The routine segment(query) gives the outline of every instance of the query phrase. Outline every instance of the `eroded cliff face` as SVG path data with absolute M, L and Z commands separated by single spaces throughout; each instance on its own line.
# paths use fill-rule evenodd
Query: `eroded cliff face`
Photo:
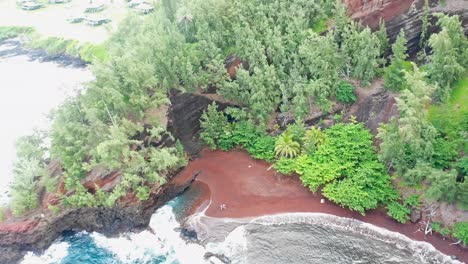
M 419 43 L 422 24 L 420 18 L 423 12 L 424 0 L 342 0 L 348 6 L 348 10 L 351 17 L 356 20 L 360 20 L 366 25 L 374 29 L 378 28 L 380 19 L 385 20 L 388 34 L 393 43 L 401 29 L 405 31 L 408 42 L 408 52 L 413 55 L 419 50 Z M 430 6 L 432 12 L 443 12 L 452 15 L 459 15 L 465 29 L 465 31 L 468 35 L 468 1 L 464 0 L 446 0 L 443 6 L 439 4 L 439 0 L 429 0 Z M 430 30 L 436 30 L 434 27 Z
M 175 138 L 179 139 L 184 146 L 186 152 L 193 154 L 198 153 L 202 147 L 198 138 L 201 130 L 200 123 L 200 117 L 210 104 L 214 102 L 218 105 L 218 110 L 223 110 L 227 107 L 233 105 L 228 103 L 217 100 L 211 99 L 209 95 L 186 93 L 173 89 L 170 93 L 171 106 L 168 113 L 168 130 Z
M 39 251 L 44 250 L 50 246 L 64 231 L 96 231 L 106 235 L 112 235 L 127 231 L 145 229 L 149 224 L 150 218 L 156 209 L 183 192 L 187 188 L 188 188 L 197 175 L 193 174 L 181 178 L 177 176 L 169 180 L 169 183 L 161 187 L 155 186 L 149 199 L 143 202 L 139 201 L 130 193 L 123 199 L 121 204 L 112 208 L 101 207 L 97 208 L 77 208 L 65 209 L 59 213 L 55 214 L 46 211 L 47 209 L 37 212 L 33 212 L 23 220 L 0 223 L 0 263 L 16 263 L 29 251 Z

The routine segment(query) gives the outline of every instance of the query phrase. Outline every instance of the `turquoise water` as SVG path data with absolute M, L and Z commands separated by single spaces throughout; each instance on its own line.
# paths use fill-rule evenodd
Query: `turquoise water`
M 182 195 L 169 202 L 164 206 L 156 211 L 153 215 L 149 226 L 153 231 L 146 230 L 138 233 L 126 233 L 120 236 L 112 238 L 108 238 L 98 233 L 78 232 L 79 233 L 66 232 L 48 249 L 42 255 L 36 255 L 30 252 L 21 263 L 26 264 L 36 264 L 40 263 L 53 264 L 121 264 L 125 263 L 146 264 L 153 264 L 168 263 L 172 264 L 197 263 L 206 263 L 203 258 L 205 251 L 203 247 L 197 244 L 187 242 L 181 238 L 180 225 L 178 219 L 182 218 L 186 210 L 190 203 L 186 201 L 188 195 Z

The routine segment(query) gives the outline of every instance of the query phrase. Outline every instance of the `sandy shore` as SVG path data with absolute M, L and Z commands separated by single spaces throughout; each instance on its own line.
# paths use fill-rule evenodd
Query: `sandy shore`
M 200 157 L 191 162 L 178 176 L 181 179 L 189 177 L 200 170 L 200 173 L 195 183 L 198 188 L 203 187 L 203 194 L 199 201 L 195 201 L 194 211 L 202 204 L 211 199 L 211 203 L 206 212 L 207 216 L 223 218 L 236 218 L 253 217 L 273 214 L 295 212 L 315 212 L 331 214 L 336 216 L 352 218 L 403 234 L 414 240 L 429 242 L 438 250 L 448 255 L 455 255 L 460 260 L 468 264 L 468 250 L 458 245 L 450 245 L 453 241 L 444 239 L 438 235 L 432 235 L 425 236 L 423 232 L 418 231 L 422 224 L 416 223 L 400 224 L 387 216 L 384 209 L 379 209 L 368 212 L 365 216 L 341 207 L 329 201 L 320 194 L 314 194 L 300 184 L 300 180 L 296 177 L 283 175 L 277 172 L 266 162 L 252 159 L 247 152 L 235 151 L 228 152 L 204 150 L 200 153 Z M 320 203 L 321 199 L 325 199 L 325 203 Z M 225 210 L 220 208 L 225 203 Z

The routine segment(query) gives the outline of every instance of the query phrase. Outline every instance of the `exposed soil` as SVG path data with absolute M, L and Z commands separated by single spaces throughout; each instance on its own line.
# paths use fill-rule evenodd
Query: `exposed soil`
M 286 176 L 277 172 L 266 162 L 252 159 L 245 151 L 235 151 L 227 152 L 205 150 L 200 153 L 199 157 L 193 161 L 178 175 L 179 179 L 188 178 L 198 171 L 199 174 L 195 183 L 199 186 L 204 185 L 208 186 L 193 210 L 197 210 L 198 206 L 211 199 L 211 202 L 205 214 L 212 217 L 240 218 L 261 216 L 271 214 L 294 212 L 315 212 L 326 213 L 342 217 L 352 218 L 394 231 L 401 233 L 415 240 L 431 243 L 435 248 L 448 255 L 456 256 L 461 261 L 468 262 L 468 249 L 457 245 L 449 245 L 455 241 L 444 239 L 438 235 L 425 235 L 420 230 L 422 223 L 414 223 L 401 224 L 388 217 L 383 208 L 371 211 L 365 216 L 341 207 L 329 201 L 319 193 L 313 194 L 307 188 L 303 187 L 297 176 Z M 220 208 L 225 203 L 225 209 Z M 323 198 L 325 203 L 320 203 Z

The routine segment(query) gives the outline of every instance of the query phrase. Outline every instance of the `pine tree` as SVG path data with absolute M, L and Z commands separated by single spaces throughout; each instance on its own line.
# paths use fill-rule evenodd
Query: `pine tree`
M 380 46 L 381 54 L 383 55 L 389 47 L 389 40 L 386 28 L 385 20 L 381 19 L 379 22 L 379 29 L 376 33 L 377 36 L 380 42 Z
M 429 40 L 429 44 L 432 50 L 432 52 L 429 58 L 429 76 L 431 81 L 437 84 L 437 89 L 434 95 L 435 100 L 443 102 L 449 97 L 451 89 L 451 85 L 460 78 L 465 71 L 465 68 L 468 64 L 468 41 L 464 33 L 463 28 L 459 20 L 458 16 L 454 16 L 450 17 L 443 14 L 435 14 L 439 17 L 438 24 L 443 30 L 437 34 L 433 34 Z
M 415 167 L 418 162 L 430 163 L 433 153 L 433 145 L 435 141 L 436 134 L 436 130 L 428 120 L 428 115 L 427 106 L 431 100 L 431 93 L 435 89 L 424 81 L 424 75 L 414 64 L 414 71 L 411 73 L 406 72 L 405 76 L 409 89 L 403 90 L 399 98 L 397 98 L 397 104 L 400 114 L 399 120 L 392 120 L 391 124 L 384 125 L 380 127 L 377 137 L 382 140 L 380 148 L 379 158 L 390 167 L 396 169 L 398 174 L 405 176 L 406 172 Z
M 359 26 L 353 23 L 345 32 L 343 39 L 342 48 L 345 55 L 349 58 L 347 66 L 350 71 L 351 76 L 360 80 L 365 85 L 369 85 L 371 80 L 376 76 L 378 67 L 379 68 L 381 52 L 380 45 L 380 41 L 376 34 L 373 34 L 368 27 L 363 30 L 360 30 Z
M 423 9 L 423 13 L 421 17 L 422 26 L 421 31 L 420 40 L 419 44 L 420 48 L 425 49 L 427 45 L 428 29 L 431 27 L 430 14 L 429 0 L 425 0 L 424 3 Z
M 405 61 L 408 56 L 407 51 L 407 41 L 405 37 L 405 34 L 403 30 L 401 30 L 395 42 L 392 47 L 393 55 L 391 59 L 391 63 L 385 71 L 384 80 L 385 80 L 384 87 L 387 89 L 394 91 L 403 90 L 405 87 L 405 77 L 403 73 L 405 69 Z

